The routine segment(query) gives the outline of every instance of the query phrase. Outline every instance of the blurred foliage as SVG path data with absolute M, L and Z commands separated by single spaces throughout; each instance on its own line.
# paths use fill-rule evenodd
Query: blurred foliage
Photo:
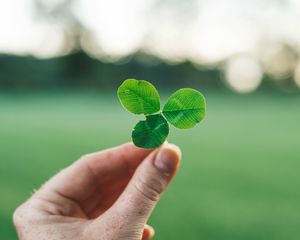
M 49 59 L 39 59 L 32 57 L 21 57 L 6 55 L 0 56 L 0 89 L 15 89 L 19 90 L 46 89 L 79 88 L 98 88 L 105 89 L 116 88 L 124 79 L 132 77 L 139 79 L 146 79 L 154 83 L 163 88 L 173 89 L 183 86 L 210 88 L 216 87 L 223 88 L 223 84 L 220 81 L 219 71 L 215 69 L 199 69 L 190 62 L 186 62 L 175 65 L 171 65 L 149 56 L 139 53 L 114 63 L 106 62 L 91 58 L 83 52 L 79 51 L 70 55 Z
M 147 80 L 155 84 L 160 88 L 170 91 L 174 90 L 180 87 L 192 87 L 199 88 L 203 90 L 212 89 L 227 90 L 221 67 L 208 67 L 197 65 L 191 62 L 187 61 L 181 63 L 173 64 L 165 62 L 154 56 L 147 55 L 139 52 L 116 62 L 109 62 L 92 58 L 82 51 L 78 51 L 65 56 L 47 59 L 41 59 L 30 56 L 26 56 L 0 55 L 0 89 L 5 90 L 52 90 L 75 89 L 116 89 L 124 79 L 133 78 Z M 259 89 L 266 90 L 274 89 L 292 91 L 298 91 L 291 76 L 279 81 L 275 81 L 271 76 L 265 75 L 264 80 Z
M 0 90 L 33 90 L 78 89 L 116 89 L 125 78 L 134 78 L 148 80 L 155 84 L 160 88 L 164 88 L 170 91 L 182 87 L 193 87 L 203 89 L 214 89 L 223 90 L 227 89 L 229 81 L 225 81 L 224 70 L 226 70 L 226 63 L 230 62 L 235 55 L 229 55 L 225 59 L 214 62 L 205 62 L 202 58 L 201 64 L 209 64 L 204 66 L 198 65 L 190 61 L 178 62 L 183 60 L 173 59 L 174 63 L 167 62 L 153 55 L 148 55 L 144 52 L 152 53 L 144 45 L 140 46 L 139 51 L 121 59 L 106 55 L 105 47 L 101 43 L 93 30 L 82 21 L 74 9 L 79 0 L 60 0 L 56 1 L 38 0 L 32 0 L 32 14 L 37 22 L 58 25 L 63 42 L 60 51 L 64 56 L 46 59 L 41 59 L 30 56 L 24 56 L 0 55 Z M 291 43 L 280 42 L 271 44 L 267 42 L 260 46 L 264 51 L 254 57 L 249 53 L 240 52 L 240 55 L 253 58 L 259 67 L 259 90 L 269 90 L 274 89 L 289 92 L 299 92 L 299 80 L 295 81 L 294 70 L 299 61 L 299 54 L 297 48 Z M 177 31 L 184 29 L 192 23 L 192 19 L 197 18 L 197 0 L 180 1 L 176 0 L 167 0 L 165 1 L 154 1 L 149 6 L 149 16 L 162 17 L 162 19 L 172 19 L 177 23 L 176 27 Z M 247 75 L 253 71 L 246 66 L 234 70 L 239 75 L 239 71 Z M 43 43 L 38 47 L 46 49 L 47 43 Z M 150 38 L 144 37 L 150 41 L 150 45 L 156 45 Z M 244 77 L 239 77 L 238 80 L 248 82 Z M 162 32 L 162 35 L 168 36 L 171 32 Z M 263 75 L 263 81 L 260 85 L 261 75 Z M 175 47 L 173 52 L 180 51 Z M 111 29 L 116 32 L 119 29 Z M 164 57 L 158 54 L 157 56 Z

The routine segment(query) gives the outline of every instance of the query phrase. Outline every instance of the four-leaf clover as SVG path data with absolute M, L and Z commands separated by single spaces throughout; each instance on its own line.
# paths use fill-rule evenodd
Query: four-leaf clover
M 132 134 L 132 140 L 136 146 L 149 149 L 160 146 L 166 139 L 169 133 L 169 127 L 168 122 L 177 128 L 182 129 L 192 128 L 204 118 L 206 107 L 205 97 L 197 90 L 190 88 L 183 88 L 177 91 L 170 96 L 160 112 L 160 97 L 155 87 L 150 83 L 144 80 L 126 79 L 118 89 L 118 96 L 123 107 L 133 114 L 144 114 L 146 119 L 137 123 L 134 128 Z

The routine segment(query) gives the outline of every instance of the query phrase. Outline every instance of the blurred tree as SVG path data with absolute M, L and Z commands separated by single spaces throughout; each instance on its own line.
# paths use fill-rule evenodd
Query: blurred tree
M 53 1 L 41 0 L 34 0 L 34 4 L 35 14 L 38 19 L 44 21 L 52 22 L 59 25 L 63 27 L 64 35 L 65 51 L 62 52 L 67 52 L 81 48 L 81 33 L 86 30 L 84 26 L 74 14 L 72 10 L 72 6 L 76 0 L 57 0 Z

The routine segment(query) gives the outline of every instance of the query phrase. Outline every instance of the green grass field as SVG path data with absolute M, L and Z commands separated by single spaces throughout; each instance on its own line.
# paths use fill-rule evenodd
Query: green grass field
M 171 127 L 169 141 L 181 146 L 183 153 L 182 166 L 178 175 L 152 215 L 150 222 L 156 229 L 156 239 L 171 240 L 197 240 L 201 239 L 210 240 L 294 240 L 299 239 L 300 231 L 300 96 L 293 96 L 274 94 L 259 94 L 242 96 L 230 94 L 207 93 L 208 106 L 207 117 L 203 123 L 193 130 L 182 131 Z M 11 219 L 13 210 L 30 195 L 33 190 L 37 188 L 51 176 L 84 154 L 120 144 L 130 140 L 131 129 L 139 118 L 124 111 L 114 95 L 100 94 L 59 93 L 43 95 L 0 95 L 0 240 L 16 239 Z

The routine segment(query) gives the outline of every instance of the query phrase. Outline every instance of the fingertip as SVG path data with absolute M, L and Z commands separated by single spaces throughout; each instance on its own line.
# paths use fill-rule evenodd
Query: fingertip
M 157 154 L 154 159 L 154 165 L 159 171 L 168 176 L 173 176 L 176 172 L 180 164 L 181 155 L 181 151 L 175 144 L 164 143 L 158 150 Z
M 171 150 L 176 156 L 179 162 L 181 160 L 182 154 L 181 150 L 177 145 L 170 143 L 167 142 L 164 146 L 163 144 L 163 148 L 166 148 Z
M 144 229 L 143 234 L 142 240 L 149 240 L 153 238 L 155 234 L 155 232 L 154 228 L 148 225 L 146 225 Z
M 155 149 L 146 149 L 138 147 L 136 145 L 135 146 L 133 142 L 128 142 L 126 143 L 125 143 L 119 146 L 121 148 L 125 151 L 123 152 L 134 152 L 149 153 L 153 151 Z
M 155 232 L 154 228 L 148 225 L 147 226 L 147 227 L 149 231 L 149 234 L 152 238 L 155 234 Z

